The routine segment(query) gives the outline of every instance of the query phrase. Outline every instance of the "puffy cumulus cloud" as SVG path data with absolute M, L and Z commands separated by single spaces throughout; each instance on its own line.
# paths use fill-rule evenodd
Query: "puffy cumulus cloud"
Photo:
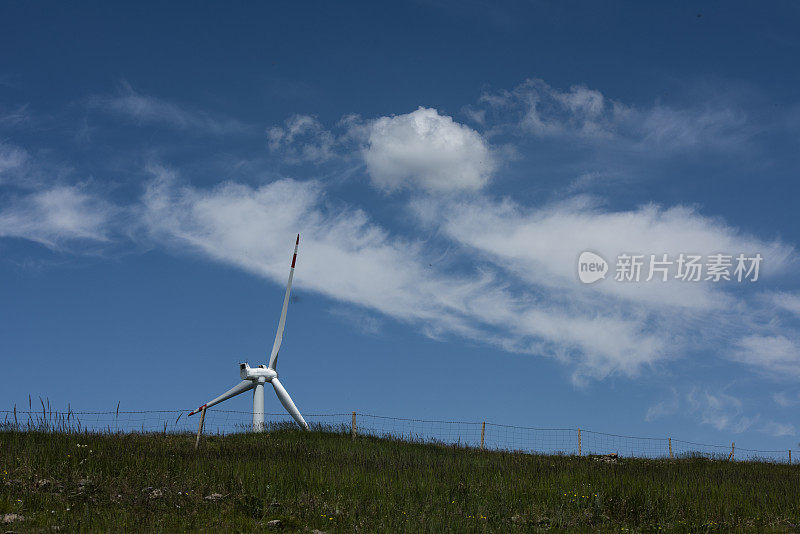
M 442 193 L 478 190 L 487 184 L 496 166 L 496 156 L 478 132 L 433 109 L 421 107 L 414 112 L 366 120 L 356 115 L 346 115 L 331 129 L 326 128 L 316 117 L 299 114 L 292 115 L 281 125 L 270 127 L 267 131 L 268 145 L 271 151 L 280 153 L 288 163 L 308 162 L 322 164 L 335 159 L 345 160 L 362 159 L 372 184 L 383 191 L 390 192 L 402 189 L 419 189 L 431 193 Z
M 434 109 L 420 107 L 412 113 L 376 119 L 369 124 L 367 142 L 362 152 L 370 178 L 375 186 L 387 192 L 405 188 L 419 188 L 431 192 L 448 192 L 480 189 L 487 183 L 495 167 L 493 155 L 485 140 L 474 130 L 456 122 L 449 116 L 441 115 Z
M 0 237 L 13 237 L 35 241 L 53 249 L 62 249 L 70 242 L 75 240 L 84 241 L 107 242 L 111 231 L 112 219 L 119 211 L 116 207 L 88 192 L 81 186 L 58 185 L 8 200 L 0 210 Z
M 327 206 L 320 183 L 281 180 L 257 187 L 225 182 L 210 190 L 181 185 L 167 169 L 153 167 L 154 177 L 143 199 L 141 219 L 154 239 L 171 248 L 182 248 L 235 266 L 284 284 L 293 235 L 300 231 L 302 244 L 296 280 L 299 285 L 345 303 L 356 305 L 417 326 L 433 338 L 454 335 L 491 344 L 513 352 L 552 356 L 577 367 L 576 380 L 618 373 L 631 375 L 662 357 L 667 340 L 657 332 L 649 332 L 645 319 L 614 310 L 607 313 L 572 311 L 527 292 L 514 292 L 489 269 L 456 274 L 429 264 L 432 252 L 425 243 L 393 237 L 361 211 Z
M 469 117 L 478 118 L 480 124 L 492 123 L 498 126 L 507 125 L 539 137 L 577 137 L 591 141 L 612 141 L 616 144 L 624 143 L 627 148 L 682 150 L 698 147 L 711 147 L 720 148 L 738 146 L 752 133 L 747 127 L 747 119 L 744 114 L 717 101 L 690 109 L 657 104 L 647 107 L 637 107 L 607 98 L 600 91 L 581 85 L 575 85 L 566 90 L 555 88 L 540 79 L 529 79 L 513 89 L 483 94 L 477 106 L 468 107 Z
M 753 366 L 770 375 L 783 378 L 800 378 L 800 343 L 795 339 L 791 339 L 782 334 L 772 335 L 765 335 L 753 334 L 741 338 L 736 345 L 736 349 L 730 357 L 734 360 Z

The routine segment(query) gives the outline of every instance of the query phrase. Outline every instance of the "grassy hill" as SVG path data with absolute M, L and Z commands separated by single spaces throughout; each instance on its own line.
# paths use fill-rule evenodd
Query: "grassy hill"
M 349 435 L 333 432 L 305 432 L 284 428 L 262 435 L 247 434 L 205 438 L 197 452 L 191 435 L 112 435 L 23 432 L 0 432 L 0 521 L 10 513 L 25 517 L 1 526 L 14 531 L 115 531 L 172 531 L 195 530 L 227 531 L 426 532 L 526 532 L 539 530 L 680 532 L 745 531 L 796 531 L 800 522 L 800 466 L 687 459 L 675 460 L 607 459 L 497 452 L 361 437 L 352 442 Z M 278 519 L 281 526 L 271 526 L 269 522 Z

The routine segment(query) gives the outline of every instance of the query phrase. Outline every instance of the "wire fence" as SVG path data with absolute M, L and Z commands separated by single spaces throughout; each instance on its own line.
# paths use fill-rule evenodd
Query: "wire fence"
M 575 428 L 556 429 L 506 425 L 494 423 L 397 418 L 357 412 L 303 415 L 313 429 L 350 433 L 361 435 L 417 442 L 450 444 L 468 447 L 551 455 L 591 455 L 657 459 L 695 457 L 780 463 L 792 463 L 798 461 L 797 450 L 763 450 L 736 447 L 733 443 L 729 445 L 704 444 L 671 438 L 653 438 L 618 435 Z M 55 411 L 43 404 L 42 410 L 0 410 L 0 431 L 35 430 L 50 432 L 131 433 L 196 433 L 198 426 L 198 417 L 188 418 L 189 410 L 123 411 L 89 412 Z M 222 435 L 252 431 L 252 412 L 211 409 L 205 415 L 204 433 Z M 264 413 L 267 428 L 294 423 L 286 413 Z

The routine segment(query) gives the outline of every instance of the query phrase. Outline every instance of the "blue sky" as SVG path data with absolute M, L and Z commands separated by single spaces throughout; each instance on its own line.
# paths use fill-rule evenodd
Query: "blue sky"
M 529 426 L 580 427 L 611 432 L 780 449 L 797 446 L 800 366 L 800 291 L 797 270 L 800 115 L 796 4 L 648 4 L 420 2 L 240 6 L 4 4 L 0 14 L 0 199 L 0 405 L 26 404 L 29 393 L 78 410 L 192 408 L 237 383 L 239 362 L 264 363 L 273 339 L 296 232 L 303 235 L 279 371 L 301 412 L 359 411 L 396 416 L 488 421 Z M 762 256 L 758 281 L 659 281 L 621 282 L 614 279 L 617 257 L 622 254 Z M 610 264 L 607 278 L 586 286 L 577 279 L 577 257 L 589 249 Z M 250 410 L 249 394 L 228 402 L 229 409 Z M 281 409 L 270 394 L 266 408 Z

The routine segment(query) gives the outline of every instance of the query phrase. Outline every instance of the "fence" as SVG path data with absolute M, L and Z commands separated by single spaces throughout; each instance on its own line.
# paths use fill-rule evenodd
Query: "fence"
M 676 458 L 698 456 L 708 458 L 792 463 L 792 456 L 798 457 L 795 450 L 763 450 L 698 443 L 671 438 L 651 438 L 619 435 L 574 428 L 556 429 L 506 425 L 493 423 L 396 418 L 356 412 L 324 414 L 303 414 L 313 428 L 419 442 L 434 442 L 494 450 L 517 451 L 536 454 L 583 455 L 599 455 L 616 454 L 622 457 L 654 458 Z M 187 418 L 188 410 L 86 412 L 53 411 L 44 405 L 40 411 L 0 410 L 0 430 L 36 429 L 45 431 L 96 432 L 125 433 L 131 432 L 154 433 L 192 433 L 197 431 L 198 417 Z M 206 414 L 203 432 L 221 435 L 250 431 L 252 427 L 252 412 L 211 409 Z M 267 426 L 293 422 L 285 413 L 264 413 Z

